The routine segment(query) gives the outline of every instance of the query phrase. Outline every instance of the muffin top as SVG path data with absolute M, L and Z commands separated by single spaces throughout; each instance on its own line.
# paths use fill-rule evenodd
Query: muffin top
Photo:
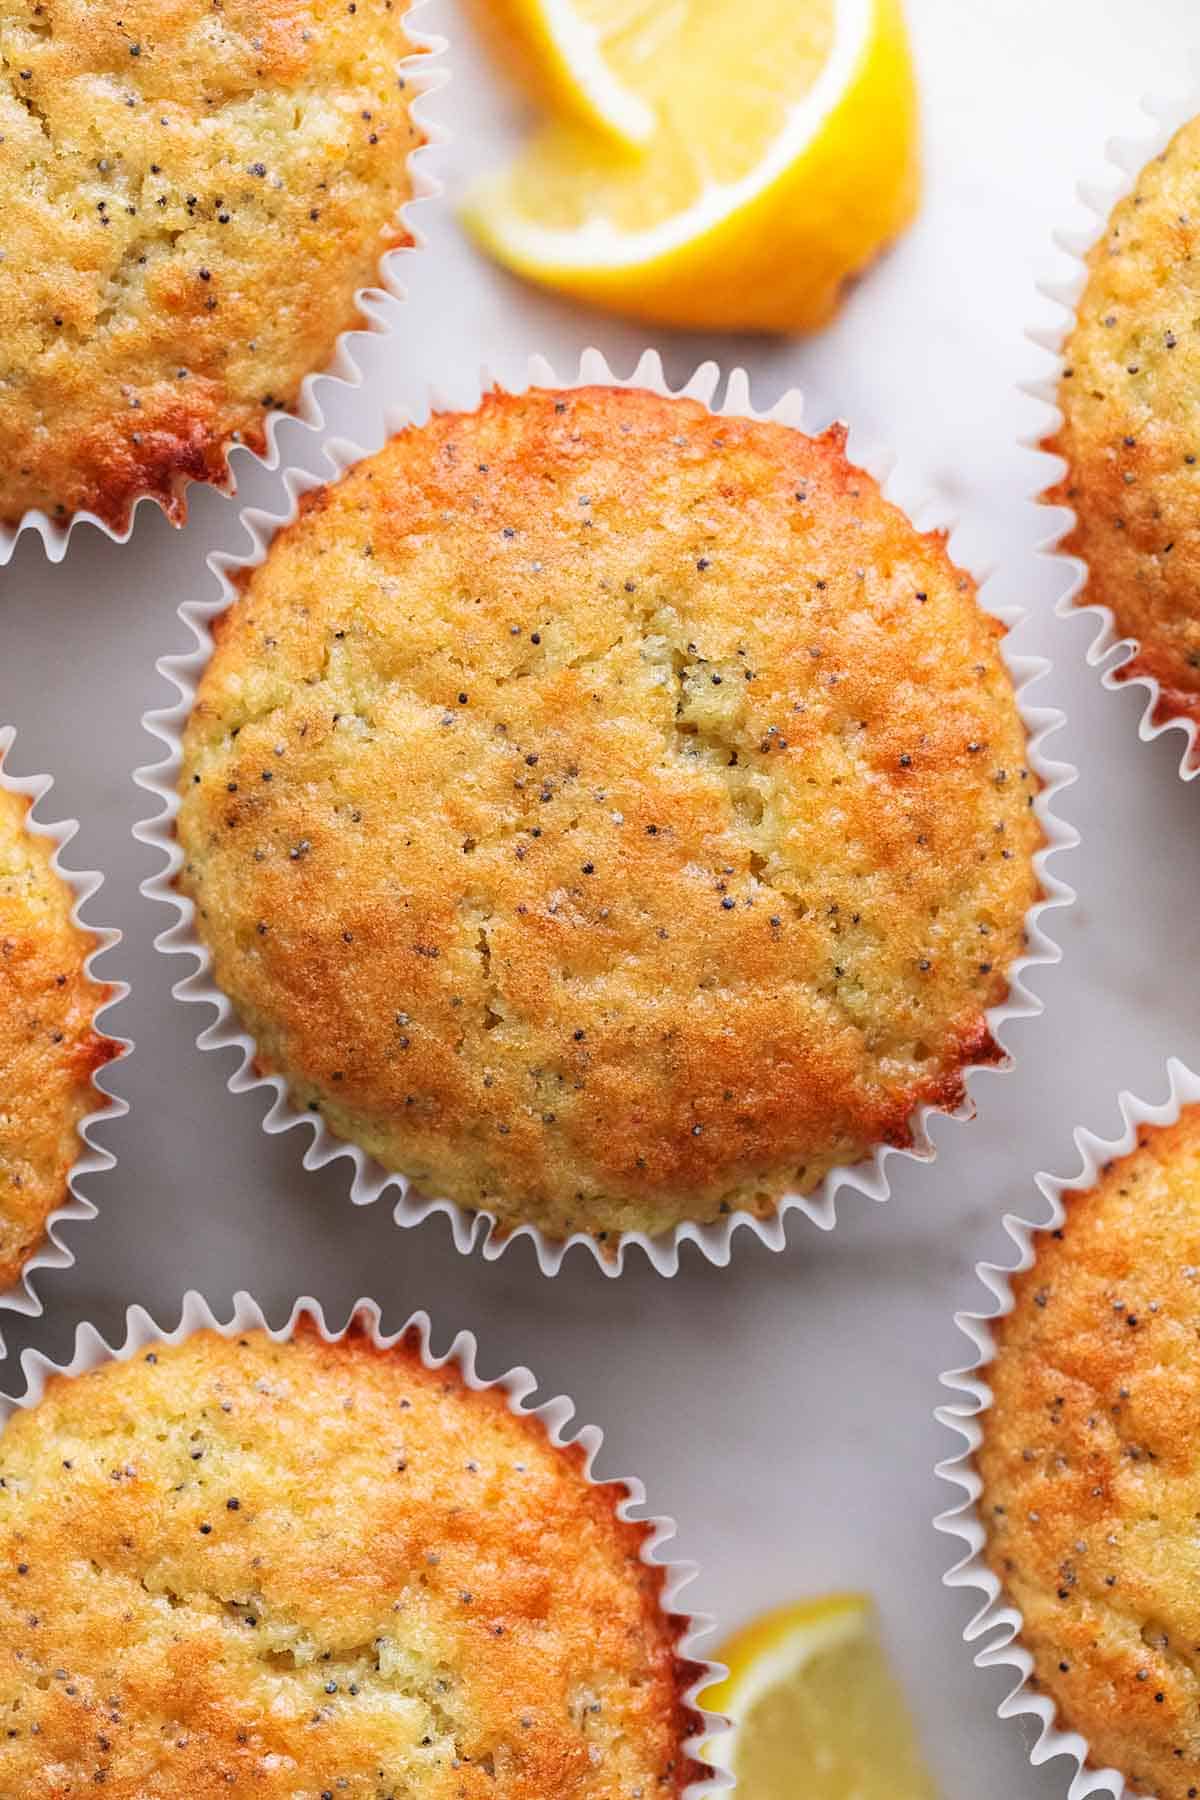
M 231 442 L 262 450 L 267 412 L 295 406 L 303 377 L 329 363 L 337 335 L 359 321 L 355 290 L 373 280 L 381 252 L 407 240 L 398 212 L 410 192 L 406 160 L 417 139 L 398 62 L 410 49 L 395 0 L 123 0 L 119 7 L 76 0 L 0 0 L 0 210 L 4 219 L 4 255 L 0 263 L 0 435 L 6 447 L 0 483 L 0 521 L 14 525 L 30 507 L 60 518 L 85 507 L 120 528 L 139 494 L 151 493 L 178 522 L 187 479 L 225 481 Z
M 54 843 L 25 829 L 28 801 L 0 786 L 0 1289 L 13 1284 L 42 1240 L 47 1217 L 68 1199 L 68 1175 L 81 1150 L 78 1127 L 83 1117 L 106 1103 L 93 1086 L 93 1074 L 118 1052 L 119 1044 L 95 1031 L 93 1018 L 112 990 L 87 976 L 84 963 L 97 944 L 93 935 L 73 922 L 74 895 L 52 864 Z
M 1037 1684 L 1057 1703 L 1060 1724 L 1089 1740 L 1093 1765 L 1118 1767 L 1137 1791 L 1182 1800 L 1200 1788 L 1200 1541 L 1200 1478 L 1195 1451 L 1195 1421 L 1200 1398 L 1200 1108 L 1192 1107 L 1170 1128 L 1143 1128 L 1134 1152 L 1109 1164 L 1093 1191 L 1068 1196 L 1065 1227 L 1038 1238 L 1036 1264 L 1013 1280 L 1014 1310 L 994 1327 L 996 1354 L 985 1376 L 994 1396 L 978 1457 L 988 1561 L 1024 1619 L 1019 1639 L 1034 1657 Z
M 0 1737 L 0 1792 L 75 1795 L 102 1784 L 109 1800 L 200 1800 L 251 1792 L 265 1800 L 380 1800 L 607 1800 L 678 1795 L 698 1770 L 682 1748 L 697 1719 L 680 1695 L 698 1671 L 675 1655 L 682 1621 L 661 1611 L 662 1571 L 639 1560 L 647 1527 L 617 1518 L 623 1487 L 589 1485 L 578 1449 L 555 1449 L 537 1421 L 512 1415 L 502 1392 L 469 1389 L 453 1366 L 427 1370 L 412 1338 L 380 1352 L 362 1331 L 332 1346 L 306 1326 L 282 1345 L 257 1329 L 233 1341 L 208 1330 L 75 1378 L 54 1378 L 36 1407 L 13 1412 L 0 1443 L 0 1699 L 9 1727 Z
M 1066 459 L 1066 472 L 1045 498 L 1073 509 L 1076 523 L 1062 545 L 1088 565 L 1080 604 L 1101 603 L 1112 611 L 1119 635 L 1134 640 L 1137 652 L 1119 671 L 1120 679 L 1149 675 L 1162 686 L 1155 719 L 1200 718 L 1200 400 L 1200 320 L 1196 300 L 1195 260 L 1200 251 L 1200 120 L 1192 120 L 1140 174 L 1135 189 L 1114 207 L 1106 232 L 1087 257 L 1088 278 L 1066 346 L 1059 398 L 1063 424 L 1044 446 Z
M 633 389 L 492 393 L 474 414 L 435 416 L 306 501 L 223 618 L 185 735 L 178 828 L 198 929 L 267 1069 L 285 1076 L 297 1101 L 429 1191 L 549 1233 L 651 1231 L 745 1207 L 760 1212 L 884 1143 L 907 1144 L 914 1107 L 960 1099 L 964 1065 L 997 1055 L 984 1010 L 1002 997 L 1036 890 L 1034 780 L 995 621 L 979 609 L 971 582 L 845 459 L 840 429 L 815 440 L 784 426 L 711 416 L 700 404 Z

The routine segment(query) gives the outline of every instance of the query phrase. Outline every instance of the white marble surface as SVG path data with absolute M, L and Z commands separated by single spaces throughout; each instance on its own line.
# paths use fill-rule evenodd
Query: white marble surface
M 171 1001 L 172 967 L 150 947 L 163 916 L 137 893 L 154 861 L 129 835 L 146 803 L 129 772 L 152 753 L 138 715 L 168 697 L 154 658 L 188 642 L 173 606 L 207 588 L 206 552 L 240 543 L 236 504 L 202 493 L 181 536 L 143 510 L 131 545 L 118 549 L 85 529 L 56 569 L 31 537 L 0 577 L 0 718 L 20 728 L 14 766 L 55 772 L 55 806 L 84 820 L 74 858 L 107 869 L 99 913 L 127 933 L 108 967 L 135 984 L 119 1023 L 139 1044 L 116 1078 L 134 1112 L 108 1135 L 120 1167 L 91 1184 L 102 1218 L 70 1231 L 78 1266 L 43 1279 L 46 1317 L 9 1327 L 10 1343 L 63 1354 L 81 1317 L 115 1330 L 125 1304 L 140 1299 L 170 1319 L 185 1286 L 199 1285 L 217 1302 L 247 1285 L 280 1315 L 297 1289 L 317 1292 L 334 1311 L 371 1290 L 394 1322 L 417 1305 L 431 1308 L 441 1335 L 465 1323 L 479 1330 L 485 1370 L 524 1360 L 608 1431 L 607 1469 L 642 1473 L 655 1506 L 680 1518 L 680 1551 L 703 1565 L 692 1595 L 729 1625 L 780 1597 L 841 1583 L 877 1592 L 947 1795 L 992 1800 L 1065 1794 L 1065 1765 L 1029 1769 L 1020 1724 L 994 1718 L 1004 1680 L 974 1671 L 958 1635 L 969 1608 L 939 1585 L 949 1548 L 928 1523 L 946 1496 L 931 1471 L 949 1439 L 932 1421 L 939 1371 L 962 1353 L 952 1309 L 974 1301 L 973 1262 L 1001 1248 L 1000 1213 L 1031 1205 L 1034 1170 L 1070 1167 L 1075 1123 L 1114 1132 L 1119 1087 L 1161 1095 L 1168 1053 L 1200 1061 L 1200 986 L 1193 907 L 1200 873 L 1196 791 L 1176 779 L 1177 737 L 1144 747 L 1136 739 L 1137 697 L 1106 694 L 1082 662 L 1091 624 L 1051 618 L 1059 574 L 1035 558 L 1037 461 L 1018 444 L 1040 419 L 1016 385 L 1044 367 L 1023 327 L 1051 315 L 1034 282 L 1060 268 L 1050 232 L 1077 219 L 1076 181 L 1102 172 L 1105 139 L 1137 128 L 1139 96 L 1182 84 L 1200 28 L 1193 1 L 909 0 L 927 103 L 928 196 L 921 222 L 823 337 L 803 344 L 674 339 L 661 344 L 675 376 L 709 354 L 750 364 L 761 401 L 798 382 L 809 392 L 812 423 L 846 415 L 861 447 L 891 443 L 902 458 L 903 491 L 961 519 L 960 556 L 999 571 L 996 593 L 1032 609 L 1019 641 L 1055 660 L 1039 696 L 1070 715 L 1055 745 L 1082 770 L 1060 809 L 1084 831 L 1083 847 L 1059 863 L 1081 898 L 1056 924 L 1066 959 L 1034 977 L 1047 1014 L 1009 1029 L 1016 1070 L 977 1081 L 978 1121 L 935 1125 L 936 1166 L 893 1163 L 895 1196 L 883 1209 L 851 1198 L 829 1237 L 797 1219 L 781 1256 L 742 1241 L 727 1272 L 690 1262 L 670 1284 L 637 1267 L 615 1284 L 577 1255 L 554 1283 L 539 1277 L 525 1246 L 493 1266 L 456 1256 L 441 1222 L 398 1234 L 384 1205 L 352 1213 L 342 1166 L 305 1176 L 296 1136 L 268 1140 L 258 1129 L 263 1097 L 227 1094 L 228 1061 L 195 1050 L 196 1015 Z M 390 310 L 396 335 L 367 345 L 365 390 L 326 398 L 336 430 L 375 443 L 383 409 L 487 361 L 514 372 L 535 348 L 569 365 L 589 340 L 628 366 L 647 334 L 530 294 L 480 263 L 459 237 L 447 204 L 425 207 L 429 252 L 410 261 L 410 301 Z M 492 156 L 514 123 L 449 0 L 435 0 L 426 16 L 452 36 L 455 83 L 437 107 L 460 136 L 435 156 L 450 191 Z M 279 478 L 242 463 L 242 499 L 277 506 Z M 295 425 L 283 431 L 284 458 L 319 468 L 317 440 Z

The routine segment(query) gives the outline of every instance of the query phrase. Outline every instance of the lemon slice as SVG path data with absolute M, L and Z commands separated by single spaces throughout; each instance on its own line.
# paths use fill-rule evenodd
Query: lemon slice
M 673 10 L 661 0 L 478 0 L 476 12 L 519 76 L 552 108 L 634 149 L 646 142 L 654 132 L 656 121 L 653 108 L 627 77 L 643 68 L 661 30 L 664 13 Z
M 476 236 L 501 262 L 522 275 L 596 305 L 671 325 L 708 329 L 791 330 L 815 328 L 830 319 L 847 284 L 912 217 L 919 183 L 915 81 L 898 0 L 661 0 L 651 55 L 614 55 L 613 67 L 643 96 L 658 118 L 657 130 L 636 158 L 582 126 L 558 119 L 542 129 L 512 167 L 484 178 L 468 196 L 464 218 Z
M 937 1800 L 937 1790 L 922 1761 L 911 1721 L 881 1645 L 873 1606 L 864 1596 L 841 1594 L 773 1611 L 739 1632 L 717 1654 L 731 1668 L 726 1682 L 704 1694 L 704 1706 L 730 1715 L 734 1728 L 719 1745 L 722 1760 L 735 1777 L 738 1800 L 913 1800 Z

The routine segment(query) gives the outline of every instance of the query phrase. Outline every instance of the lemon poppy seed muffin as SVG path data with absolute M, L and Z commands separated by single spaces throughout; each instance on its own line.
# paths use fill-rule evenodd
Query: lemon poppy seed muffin
M 588 1484 L 579 1450 L 554 1448 L 538 1421 L 514 1416 L 500 1391 L 470 1389 L 455 1368 L 427 1369 L 412 1338 L 382 1351 L 361 1330 L 332 1345 L 305 1324 L 283 1344 L 257 1329 L 231 1340 L 209 1330 L 73 1378 L 55 1377 L 35 1407 L 15 1410 L 0 1440 L 0 1793 L 60 1797 L 103 1787 L 110 1800 L 213 1800 L 234 1792 L 275 1800 L 380 1800 L 627 1800 L 630 1795 L 679 1796 L 698 1770 L 683 1748 L 698 1718 L 681 1697 L 699 1671 L 675 1652 L 684 1622 L 661 1609 L 663 1571 L 640 1560 L 648 1527 L 616 1516 L 625 1489 Z
M 1171 1127 L 1141 1129 L 1135 1151 L 1107 1165 L 1093 1191 L 1067 1196 L 1065 1226 L 1038 1237 L 1035 1265 L 1013 1279 L 1014 1308 L 994 1325 L 995 1355 L 984 1376 L 993 1394 L 977 1458 L 987 1559 L 1023 1619 L 1018 1639 L 1034 1658 L 1036 1684 L 1056 1702 L 1060 1726 L 1083 1733 L 1095 1767 L 1113 1764 L 1139 1793 L 1184 1800 L 1200 1788 L 1200 1568 L 1196 1522 L 1200 1514 L 1195 1422 L 1200 1404 L 1200 1108 L 1192 1106 Z
M 410 191 L 407 158 L 419 138 L 408 113 L 402 0 L 130 0 L 117 7 L 82 0 L 0 0 L 0 208 L 4 221 L 0 282 L 0 434 L 6 449 L 0 484 L 0 520 L 13 526 L 30 507 L 60 518 L 86 508 L 120 528 L 139 494 L 152 494 L 180 522 L 187 479 L 224 482 L 231 443 L 264 449 L 267 412 L 296 405 L 303 377 L 328 365 L 338 334 L 359 322 L 355 291 L 374 280 L 381 253 L 408 240 L 398 214 Z
M 197 928 L 267 1070 L 284 1076 L 298 1102 L 429 1191 L 549 1234 L 659 1231 L 740 1208 L 767 1214 L 787 1189 L 812 1190 L 830 1167 L 909 1140 L 914 1107 L 958 1101 L 966 1064 L 997 1056 L 984 1014 L 1003 995 L 1036 891 L 1034 779 L 995 621 L 979 609 L 972 583 L 846 460 L 839 429 L 815 440 L 784 426 L 711 416 L 700 404 L 633 389 L 492 393 L 474 414 L 437 416 L 307 499 L 224 617 L 184 735 L 178 832 Z
M 1115 206 L 1104 234 L 1087 257 L 1088 277 L 1066 345 L 1059 391 L 1062 425 L 1045 445 L 1068 465 L 1046 499 L 1072 508 L 1076 521 L 1061 548 L 1083 559 L 1087 573 L 1079 604 L 1100 603 L 1111 610 L 1119 636 L 1133 640 L 1136 652 L 1118 671 L 1119 680 L 1150 676 L 1160 685 L 1155 720 L 1200 719 L 1200 459 L 1200 333 L 1195 288 L 1195 259 L 1200 247 L 1200 118 L 1184 126 L 1165 151 L 1144 168 L 1133 191 Z
M 11 1286 L 42 1241 L 48 1216 L 68 1199 L 68 1174 L 81 1153 L 80 1121 L 105 1103 L 92 1084 L 95 1072 L 118 1053 L 118 1044 L 96 1031 L 93 1020 L 112 990 L 88 977 L 84 964 L 97 945 L 93 935 L 73 922 L 74 895 L 52 863 L 53 842 L 26 829 L 27 799 L 0 786 L 0 1289 Z

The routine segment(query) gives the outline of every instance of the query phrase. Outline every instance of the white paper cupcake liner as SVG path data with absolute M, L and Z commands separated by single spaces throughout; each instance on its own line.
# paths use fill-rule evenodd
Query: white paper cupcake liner
M 1057 309 L 1055 322 L 1030 328 L 1026 336 L 1053 359 L 1049 372 L 1024 385 L 1023 391 L 1049 409 L 1040 429 L 1026 439 L 1026 447 L 1042 453 L 1044 442 L 1063 422 L 1058 400 L 1066 340 L 1087 280 L 1086 256 L 1103 232 L 1113 205 L 1132 190 L 1143 167 L 1165 148 L 1180 125 L 1200 112 L 1200 88 L 1193 88 L 1189 98 L 1145 98 L 1140 108 L 1149 123 L 1138 137 L 1114 139 L 1107 145 L 1107 164 L 1100 180 L 1079 185 L 1078 196 L 1090 217 L 1086 227 L 1056 232 L 1054 242 L 1071 264 L 1058 279 L 1038 283 L 1038 292 Z M 1140 648 L 1138 639 L 1120 634 L 1112 609 L 1096 601 L 1079 602 L 1088 576 L 1084 560 L 1061 549 L 1074 524 L 1074 512 L 1065 505 L 1045 506 L 1046 514 L 1056 523 L 1041 547 L 1043 554 L 1059 558 L 1070 572 L 1055 611 L 1064 619 L 1085 612 L 1095 619 L 1097 628 L 1085 655 L 1090 666 L 1102 668 L 1102 686 L 1118 693 L 1137 686 L 1146 696 L 1138 727 L 1139 738 L 1147 743 L 1172 730 L 1183 734 L 1179 773 L 1186 782 L 1200 774 L 1197 721 L 1167 712 L 1161 685 L 1151 674 L 1126 670 Z M 1055 455 L 1059 470 L 1066 465 Z
M 1073 1133 L 1081 1167 L 1068 1178 L 1037 1174 L 1036 1185 L 1048 1204 L 1048 1217 L 1036 1221 L 1008 1214 L 1003 1225 L 1017 1251 L 1016 1260 L 1008 1264 L 979 1263 L 975 1271 L 990 1298 L 981 1310 L 957 1313 L 954 1320 L 971 1344 L 971 1361 L 941 1376 L 941 1384 L 962 1398 L 936 1409 L 938 1420 L 963 1439 L 963 1450 L 937 1464 L 937 1474 L 962 1492 L 962 1498 L 935 1519 L 936 1529 L 962 1541 L 965 1553 L 942 1577 L 946 1587 L 976 1590 L 981 1600 L 977 1611 L 963 1630 L 964 1641 L 977 1647 L 973 1660 L 979 1668 L 1005 1667 L 1013 1672 L 1015 1683 L 998 1708 L 999 1717 L 1029 1716 L 1039 1727 L 1029 1758 L 1036 1767 L 1061 1755 L 1076 1765 L 1067 1800 L 1103 1793 L 1119 1800 L 1134 1800 L 1135 1792 L 1116 1769 L 1093 1767 L 1087 1740 L 1078 1732 L 1058 1727 L 1054 1700 L 1028 1686 L 1034 1660 L 1020 1642 L 1023 1617 L 984 1558 L 985 1532 L 976 1507 L 982 1485 L 973 1460 L 984 1436 L 980 1422 L 993 1400 L 985 1375 L 994 1353 L 993 1323 L 1013 1310 L 1012 1278 L 1033 1266 L 1039 1237 L 1062 1226 L 1066 1216 L 1062 1196 L 1094 1187 L 1108 1162 L 1135 1150 L 1139 1128 L 1174 1124 L 1184 1106 L 1200 1100 L 1200 1076 L 1174 1058 L 1167 1064 L 1168 1094 L 1163 1102 L 1153 1105 L 1124 1090 L 1118 1100 L 1123 1129 L 1116 1139 L 1105 1140 L 1082 1128 Z
M 208 1004 L 218 1016 L 196 1039 L 202 1049 L 237 1049 L 241 1062 L 227 1082 L 233 1093 L 264 1087 L 275 1096 L 262 1123 L 271 1134 L 306 1125 L 312 1136 L 302 1162 L 310 1170 L 343 1156 L 352 1164 L 351 1197 L 355 1204 L 373 1203 L 389 1185 L 399 1190 L 394 1215 L 398 1225 L 415 1225 L 435 1212 L 447 1215 L 456 1247 L 466 1253 L 477 1247 L 491 1260 L 523 1236 L 532 1240 L 542 1273 L 554 1275 L 572 1245 L 586 1245 L 606 1274 L 618 1275 L 629 1247 L 636 1246 L 663 1277 L 677 1273 L 682 1245 L 691 1242 L 712 1264 L 727 1265 L 735 1233 L 745 1229 L 774 1251 L 785 1247 L 787 1215 L 799 1210 L 824 1230 L 836 1224 L 837 1197 L 844 1186 L 880 1202 L 889 1197 L 887 1159 L 894 1154 L 930 1161 L 935 1153 L 927 1129 L 929 1118 L 945 1108 L 921 1106 L 910 1121 L 914 1144 L 904 1151 L 882 1145 L 871 1158 L 851 1167 L 835 1169 L 811 1195 L 786 1194 L 768 1220 L 739 1211 L 710 1224 L 685 1222 L 659 1237 L 629 1231 L 602 1246 L 584 1232 L 556 1242 L 529 1223 L 498 1236 L 492 1214 L 468 1212 L 449 1200 L 419 1195 L 403 1176 L 386 1169 L 357 1146 L 333 1136 L 320 1116 L 292 1105 L 282 1078 L 257 1072 L 253 1040 L 240 1027 L 231 1005 L 212 980 L 210 958 L 194 929 L 194 907 L 173 886 L 182 858 L 175 838 L 182 731 L 212 649 L 210 622 L 235 600 L 237 576 L 264 561 L 273 533 L 297 517 L 301 495 L 336 478 L 368 452 L 358 445 L 336 440 L 323 447 L 328 470 L 320 476 L 290 469 L 285 477 L 289 506 L 278 516 L 247 508 L 241 516 L 251 543 L 243 556 L 210 556 L 217 587 L 209 599 L 183 604 L 178 611 L 196 639 L 192 651 L 160 659 L 157 667 L 179 692 L 173 705 L 144 714 L 144 725 L 166 748 L 166 757 L 135 772 L 135 780 L 162 803 L 159 812 L 134 828 L 139 840 L 161 851 L 165 867 L 142 884 L 143 893 L 174 908 L 178 921 L 156 938 L 158 948 L 170 955 L 186 954 L 199 966 L 172 989 L 181 1000 Z M 1043 658 L 1015 654 L 1003 648 L 1029 737 L 1027 761 L 1042 785 L 1036 804 L 1046 840 L 1035 861 L 1043 896 L 1027 918 L 1028 949 L 1012 966 L 1008 999 L 987 1012 L 988 1028 L 999 1040 L 1008 1020 L 1038 1014 L 1043 1003 L 1024 983 L 1028 969 L 1057 961 L 1061 953 L 1046 933 L 1043 915 L 1074 900 L 1074 892 L 1047 867 L 1054 854 L 1079 842 L 1076 831 L 1057 816 L 1051 803 L 1076 777 L 1072 766 L 1050 760 L 1045 744 L 1064 721 L 1060 712 L 1030 704 L 1027 691 L 1050 667 Z M 715 398 L 720 376 L 716 363 L 705 362 L 679 392 L 726 416 L 746 416 L 801 427 L 802 399 L 792 390 L 766 413 L 753 410 L 746 372 L 733 369 L 721 404 Z M 510 391 L 534 385 L 566 388 L 594 384 L 640 387 L 669 396 L 660 356 L 647 350 L 628 379 L 614 374 L 598 350 L 584 351 L 577 376 L 564 382 L 540 356 L 531 360 L 526 379 Z M 388 436 L 447 404 L 435 390 L 420 413 L 392 414 L 384 424 Z M 484 370 L 470 406 L 494 383 Z M 971 1117 L 976 1109 L 969 1098 L 951 1116 Z M 992 608 L 1011 627 L 1021 614 Z
M 233 457 L 247 456 L 273 472 L 280 464 L 278 433 L 284 421 L 296 420 L 315 433 L 324 429 L 325 417 L 320 398 L 321 383 L 331 382 L 350 389 L 361 387 L 363 376 L 355 357 L 354 338 L 365 335 L 389 336 L 394 325 L 383 304 L 388 298 L 403 301 L 408 291 L 402 277 L 403 259 L 423 250 L 425 241 L 411 211 L 418 203 L 441 195 L 441 183 L 425 168 L 428 149 L 450 142 L 451 134 L 426 101 L 448 81 L 448 72 L 439 59 L 447 49 L 445 38 L 422 31 L 416 17 L 429 0 L 415 0 L 403 23 L 414 50 L 396 66 L 402 71 L 411 100 L 410 116 L 423 132 L 423 140 L 409 155 L 411 192 L 398 214 L 412 241 L 388 251 L 380 259 L 376 284 L 358 290 L 355 299 L 360 319 L 337 337 L 329 364 L 303 377 L 294 409 L 270 409 L 264 423 L 266 446 L 262 452 L 231 441 L 225 448 L 223 480 L 203 483 L 231 496 L 238 489 Z M 88 524 L 119 545 L 129 542 L 140 508 L 159 504 L 153 494 L 142 493 L 133 501 L 125 527 L 119 531 L 85 508 L 64 519 L 53 518 L 41 509 L 29 509 L 14 527 L 0 523 L 0 569 L 9 564 L 21 535 L 32 531 L 40 537 L 49 561 L 62 562 L 77 526 Z M 174 492 L 180 496 L 195 483 L 192 477 L 182 476 Z
M 728 1723 L 722 1716 L 705 1711 L 700 1700 L 704 1690 L 725 1677 L 726 1669 L 702 1656 L 698 1643 L 713 1630 L 712 1618 L 683 1610 L 679 1598 L 698 1572 L 694 1563 L 671 1560 L 661 1553 L 677 1531 L 673 1519 L 645 1514 L 646 1491 L 638 1479 L 596 1475 L 595 1468 L 604 1437 L 596 1426 L 572 1427 L 576 1406 L 564 1395 L 536 1401 L 537 1379 L 521 1365 L 494 1379 L 483 1378 L 477 1367 L 477 1341 L 470 1331 L 460 1331 L 441 1354 L 433 1349 L 430 1317 L 417 1311 L 396 1331 L 384 1332 L 379 1304 L 370 1299 L 357 1300 L 340 1329 L 328 1325 L 320 1302 L 308 1296 L 298 1298 L 282 1326 L 271 1326 L 258 1302 L 246 1291 L 235 1292 L 231 1317 L 222 1321 L 202 1295 L 192 1289 L 184 1295 L 179 1323 L 166 1331 L 140 1305 L 127 1308 L 125 1338 L 111 1347 L 90 1322 L 77 1327 L 72 1358 L 65 1364 L 55 1363 L 36 1350 L 26 1349 L 19 1358 L 26 1388 L 18 1395 L 0 1395 L 0 1432 L 16 1409 L 36 1406 L 52 1376 L 75 1377 L 111 1359 L 125 1362 L 156 1341 L 176 1345 L 198 1330 L 213 1329 L 227 1339 L 261 1327 L 278 1343 L 292 1338 L 299 1320 L 310 1319 L 326 1342 L 341 1342 L 353 1325 L 366 1329 L 374 1346 L 385 1350 L 414 1331 L 421 1361 L 429 1370 L 454 1365 L 472 1391 L 501 1390 L 512 1413 L 538 1420 L 552 1446 L 576 1445 L 583 1453 L 580 1470 L 588 1484 L 609 1491 L 617 1518 L 646 1526 L 639 1560 L 664 1573 L 659 1606 L 676 1633 L 675 1652 L 690 1678 L 680 1697 L 696 1715 L 696 1728 L 682 1747 L 699 1763 L 719 1751 Z M 733 1782 L 714 1767 L 685 1787 L 681 1800 L 700 1800 L 727 1790 Z
M 53 786 L 50 775 L 19 777 L 7 768 L 7 757 L 17 735 L 12 727 L 0 727 L 0 787 L 30 802 L 24 826 L 33 835 L 53 841 L 52 867 L 76 896 L 71 918 L 96 941 L 84 964 L 86 973 L 108 991 L 93 1019 L 97 1030 L 118 1045 L 116 1060 L 130 1051 L 131 1041 L 113 1033 L 101 1023 L 106 1013 L 128 996 L 128 986 L 97 973 L 95 963 L 122 939 L 118 929 L 98 927 L 82 916 L 83 911 L 104 880 L 97 872 L 74 870 L 63 865 L 63 853 L 79 829 L 77 820 L 51 823 L 37 817 L 37 808 Z M 68 1175 L 68 1199 L 48 1217 L 43 1243 L 26 1264 L 20 1282 L 0 1292 L 0 1308 L 38 1317 L 44 1308 L 34 1289 L 34 1277 L 45 1269 L 65 1269 L 75 1264 L 75 1254 L 60 1237 L 60 1227 L 72 1221 L 94 1219 L 98 1210 L 81 1188 L 88 1175 L 114 1167 L 116 1156 L 93 1136 L 93 1128 L 128 1113 L 127 1101 L 101 1085 L 102 1069 L 93 1078 L 97 1106 L 79 1124 L 80 1152 Z

